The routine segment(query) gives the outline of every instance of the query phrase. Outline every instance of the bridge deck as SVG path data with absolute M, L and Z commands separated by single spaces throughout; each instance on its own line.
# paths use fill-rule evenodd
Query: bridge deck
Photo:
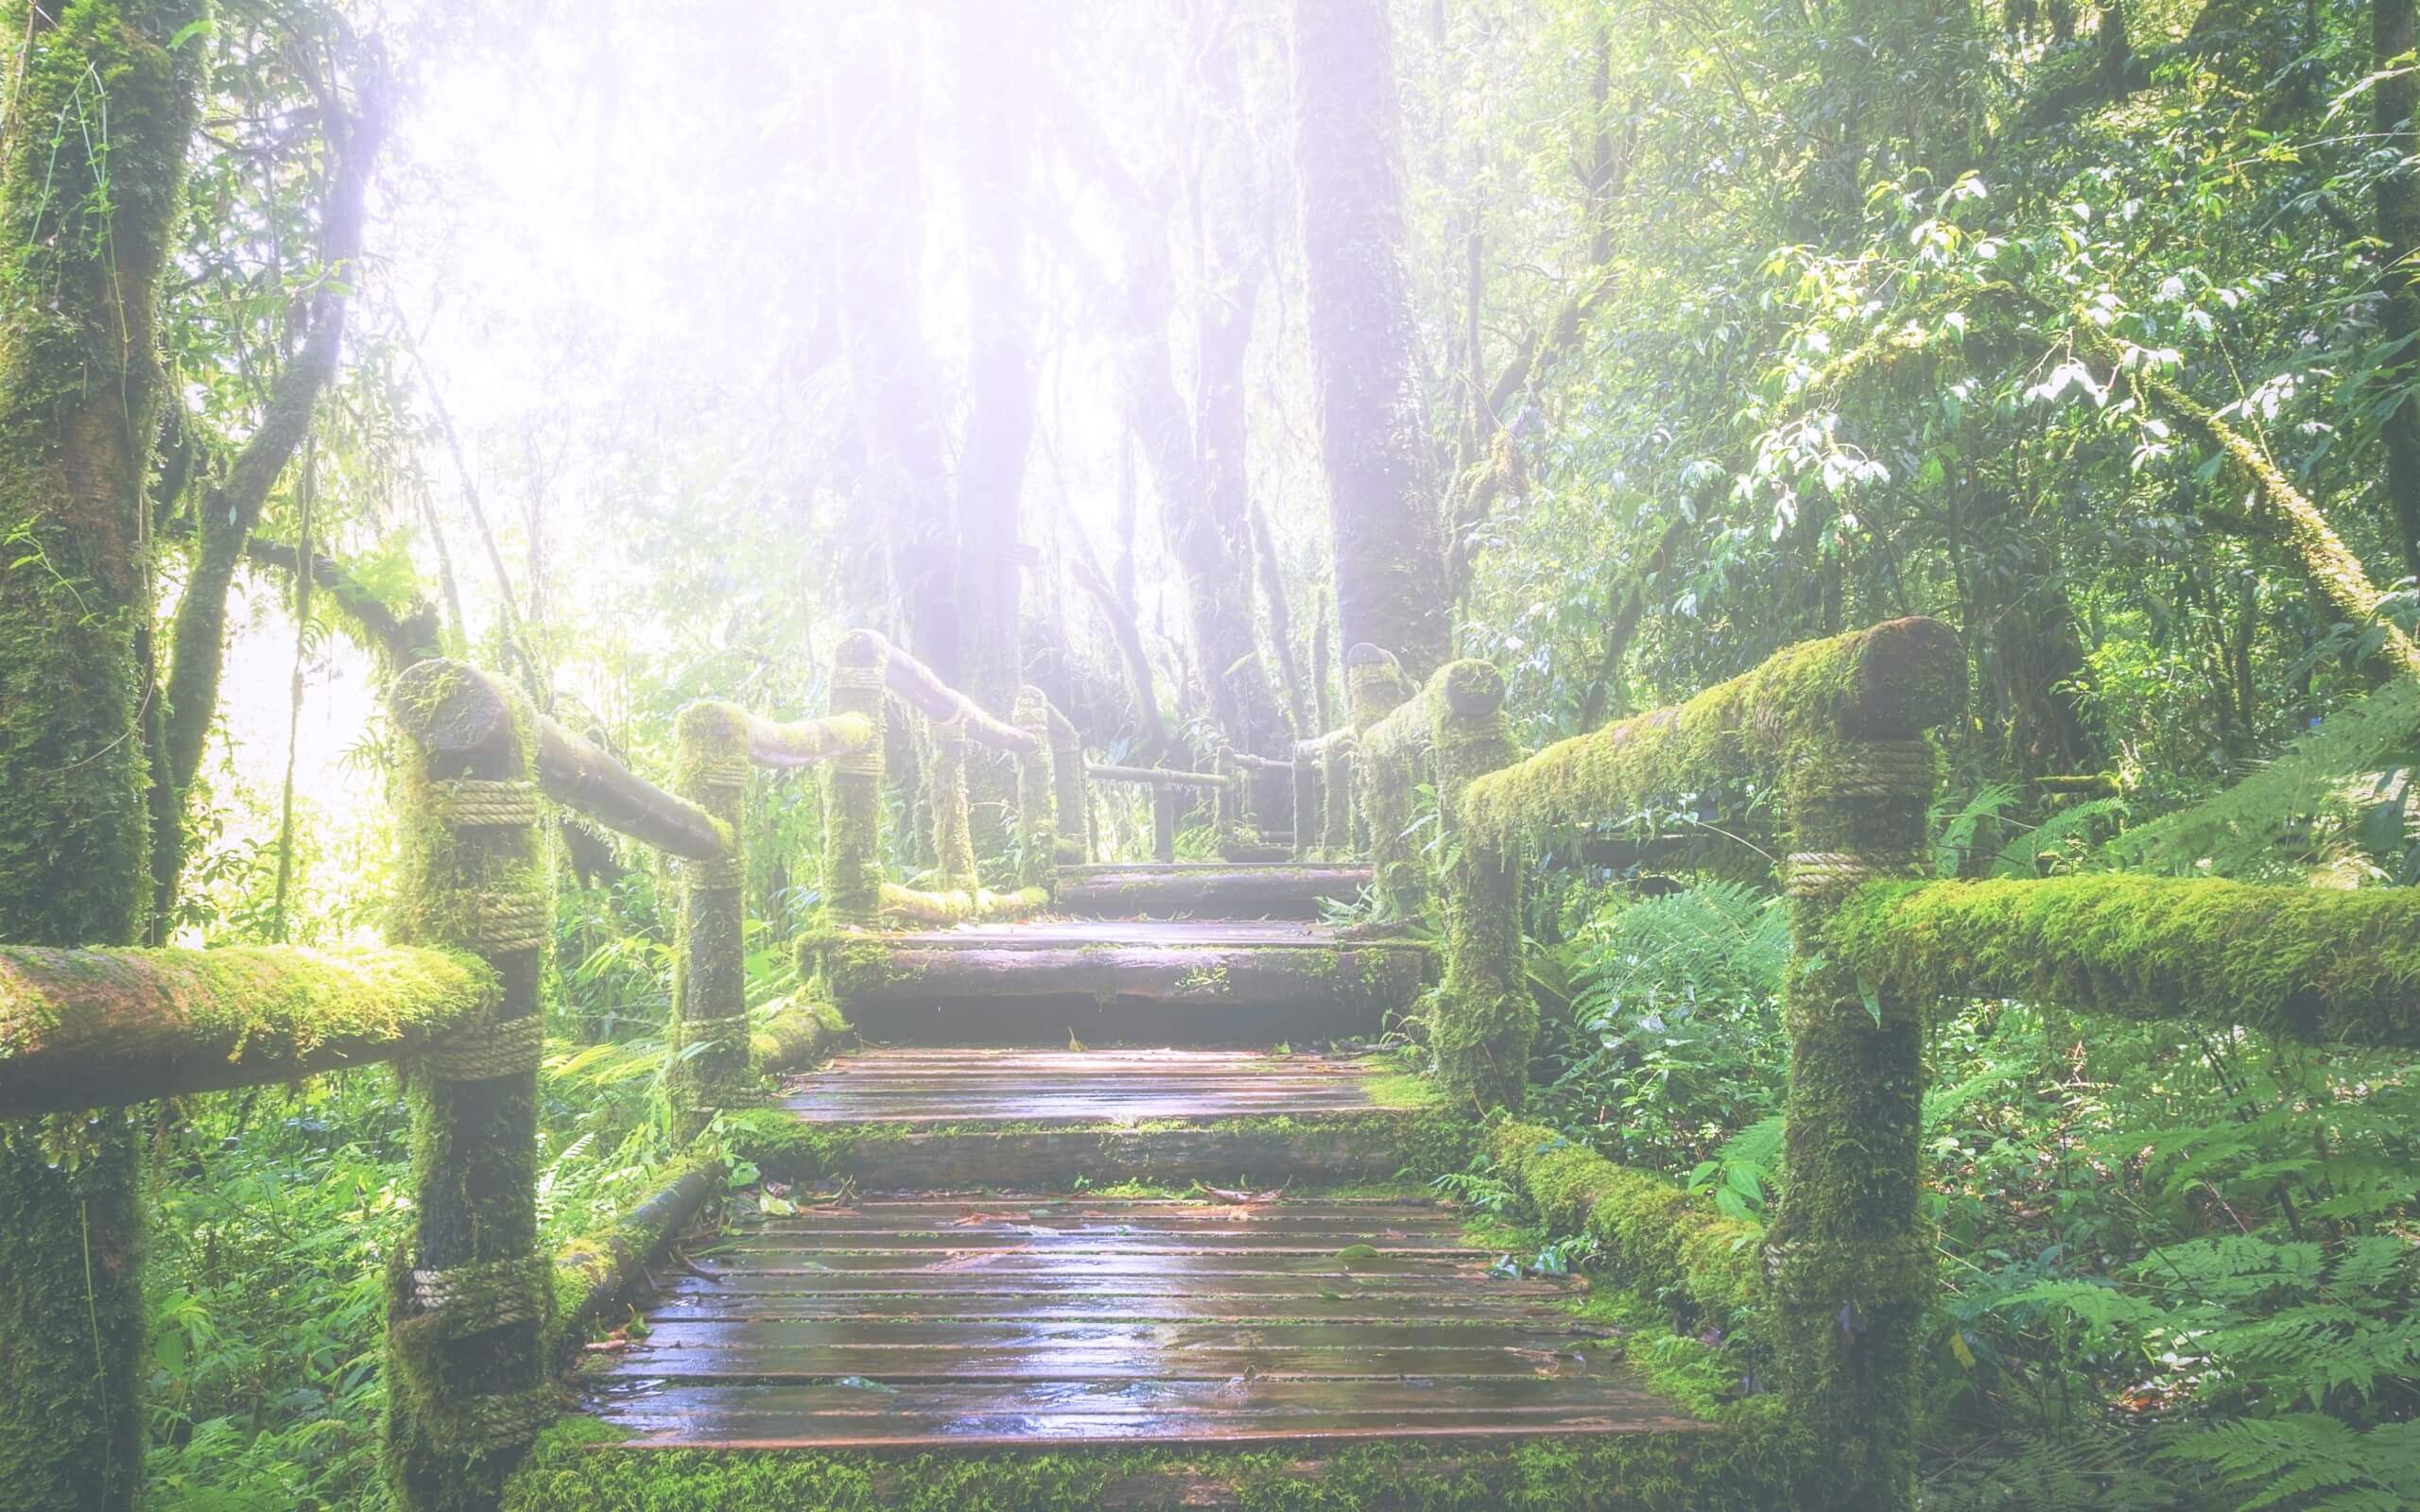
M 996 1122 L 1043 1125 L 1361 1111 L 1376 1108 L 1363 1085 L 1371 1067 L 1360 1059 L 1306 1055 L 1165 1048 L 1092 1050 L 1080 1053 L 1012 1048 L 876 1048 L 838 1057 L 821 1070 L 793 1079 L 781 1105 L 809 1123 L 926 1124 Z
M 1454 1215 L 1426 1202 L 1278 1199 L 1249 1203 L 1026 1195 L 921 1196 L 812 1209 L 796 1218 L 751 1220 L 671 1285 L 649 1313 L 647 1338 L 584 1372 L 592 1411 L 640 1447 L 852 1448 L 1102 1442 L 1143 1444 L 1402 1436 L 1434 1439 L 1686 1429 L 1698 1425 L 1638 1385 L 1600 1334 L 1557 1306 L 1552 1283 L 1491 1276 L 1495 1255 L 1467 1243 Z
M 1191 921 L 1108 920 L 979 925 L 883 936 L 887 967 L 848 1006 L 871 1045 L 788 1082 L 780 1106 L 798 1121 L 796 1150 L 776 1140 L 761 1163 L 832 1196 L 789 1195 L 740 1218 L 663 1286 L 638 1336 L 593 1357 L 579 1378 L 591 1410 L 633 1447 L 873 1450 L 933 1447 L 1220 1445 L 1382 1437 L 1438 1443 L 1694 1429 L 1702 1425 L 1640 1385 L 1613 1340 L 1563 1305 L 1562 1282 L 1524 1275 L 1469 1238 L 1454 1211 L 1396 1186 L 1410 1139 L 1435 1137 L 1442 1111 L 1377 1094 L 1388 1064 L 1367 1055 L 1266 1049 L 1367 1033 L 1412 1004 L 1427 976 L 1427 952 L 1411 942 L 1354 940 L 1319 924 L 1229 918 Z M 1087 1191 L 1130 1179 L 1157 1194 L 1101 1197 Z M 897 1040 L 956 1033 L 928 1047 Z

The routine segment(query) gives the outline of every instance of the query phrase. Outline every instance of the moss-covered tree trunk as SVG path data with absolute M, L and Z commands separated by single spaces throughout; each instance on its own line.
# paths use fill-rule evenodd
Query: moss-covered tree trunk
M 1291 0 L 1297 165 L 1300 186 L 1312 380 L 1328 500 L 1338 621 L 1346 646 L 1367 642 L 1394 653 L 1416 679 L 1427 676 L 1447 657 L 1450 611 L 1407 265 L 1400 107 L 1386 0 Z
M 9 154 L 0 170 L 0 942 L 59 945 L 135 944 L 144 930 L 148 875 L 138 640 L 151 613 L 143 493 L 160 378 L 154 326 L 157 286 L 177 217 L 200 80 L 199 0 L 67 0 L 36 8 L 19 1 L 0 9 L 0 27 L 23 43 L 13 61 Z M 133 1135 L 123 1115 L 109 1113 L 0 1125 L 0 1493 L 14 1504 L 67 1512 L 108 1512 L 134 1505 L 141 1485 L 139 1223 Z
M 1779 1374 L 1808 1479 L 1798 1503 L 1811 1512 L 1901 1512 L 1913 1506 L 1918 1421 L 1917 1360 L 1922 1317 L 1932 1295 L 1934 1241 L 1918 1210 L 1925 1003 L 1866 987 L 1824 953 L 1824 934 L 1846 895 L 1866 881 L 1917 875 L 1925 858 L 1926 815 L 1935 785 L 1933 750 L 1915 727 L 1880 724 L 1790 752 L 1786 790 L 1791 832 L 1788 884 L 1793 954 L 1784 1000 L 1792 1050 L 1785 1108 L 1787 1185 L 1768 1236 Z

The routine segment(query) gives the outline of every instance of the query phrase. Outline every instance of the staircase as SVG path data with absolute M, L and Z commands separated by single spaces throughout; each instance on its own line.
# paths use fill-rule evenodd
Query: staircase
M 732 1119 L 762 1177 L 788 1193 L 695 1249 L 644 1305 L 644 1335 L 592 1359 L 579 1382 L 606 1456 L 660 1449 L 863 1457 L 871 1505 L 930 1494 L 930 1478 L 881 1454 L 977 1454 L 960 1505 L 1021 1505 L 1045 1482 L 1070 1505 L 1260 1505 L 1271 1478 L 1323 1483 L 1322 1505 L 1503 1505 L 1522 1487 L 1537 1505 L 1655 1506 L 1703 1426 L 1641 1385 L 1605 1328 L 1577 1314 L 1575 1283 L 1518 1273 L 1413 1179 L 1466 1161 L 1472 1124 L 1366 1048 L 1423 987 L 1428 953 L 1411 941 L 1353 940 L 1300 917 L 1366 881 L 1338 868 L 1233 866 L 1070 868 L 1061 896 L 1090 910 L 1135 915 L 887 936 L 891 966 L 850 1003 L 864 1046 L 789 1082 L 774 1106 Z M 1233 898 L 1292 919 L 1201 917 Z

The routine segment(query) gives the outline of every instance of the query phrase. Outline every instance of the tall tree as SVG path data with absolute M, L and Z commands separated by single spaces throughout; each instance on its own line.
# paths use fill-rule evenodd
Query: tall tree
M 2412 72 L 2415 33 L 2413 0 L 2373 0 L 2374 117 L 2379 146 L 2399 164 L 2376 180 L 2375 210 L 2388 295 L 2381 316 L 2384 336 L 2402 345 L 2382 376 L 2399 390 L 2420 379 L 2420 269 L 2412 265 L 2420 250 L 2420 178 L 2408 166 L 2415 149 L 2412 116 L 2420 101 L 2420 77 Z M 2403 393 L 2384 423 L 2388 491 L 2408 573 L 2420 576 L 2420 395 Z
M 1027 278 L 1028 180 L 1037 54 L 1031 43 L 1039 17 L 1028 5 L 992 0 L 959 9 L 957 66 L 962 203 L 969 301 L 968 411 L 956 493 L 955 572 L 961 686 L 987 709 L 1006 717 L 1022 679 L 1018 644 L 1020 502 L 1035 414 L 1037 383 Z
M 182 198 L 185 157 L 198 114 L 203 0 L 14 0 L 0 22 L 20 47 L 7 155 L 0 178 L 0 942 L 133 945 L 143 936 L 148 876 L 138 634 L 151 616 L 146 487 L 161 373 L 154 331 L 157 292 Z M 139 1220 L 134 1130 L 122 1113 L 0 1125 L 0 1482 L 15 1505 L 84 1512 L 131 1508 L 141 1492 Z
M 1449 607 L 1407 262 L 1400 109 L 1386 0 L 1292 0 L 1295 125 L 1312 378 L 1328 500 L 1339 626 L 1347 645 L 1365 641 L 1393 652 L 1415 676 L 1426 676 L 1448 654 Z
M 318 251 L 310 292 L 302 300 L 302 340 L 261 404 L 252 429 L 221 477 L 206 484 L 194 518 L 198 541 L 170 631 L 173 657 L 163 693 L 161 731 L 150 756 L 153 894 L 150 936 L 160 944 L 173 923 L 184 861 L 187 798 L 217 712 L 224 656 L 228 599 L 238 563 L 248 558 L 266 504 L 310 428 L 317 402 L 336 378 L 351 289 L 358 275 L 367 190 L 385 133 L 384 83 L 372 64 L 350 109 L 336 95 L 335 81 L 313 78 L 326 146 L 334 160 L 321 204 Z

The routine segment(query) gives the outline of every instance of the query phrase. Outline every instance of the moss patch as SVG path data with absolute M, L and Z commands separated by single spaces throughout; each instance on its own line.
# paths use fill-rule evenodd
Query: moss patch
M 1723 782 L 1776 778 L 1792 751 L 1810 743 L 1911 732 L 1939 724 L 1962 705 L 1964 659 L 1953 633 L 1933 620 L 1905 619 L 1785 649 L 1747 674 L 1711 688 L 1680 705 L 1657 710 L 1551 746 L 1512 767 L 1477 779 L 1463 793 L 1465 823 L 1474 840 L 1508 847 L 1563 827 L 1621 817 L 1653 802 Z
M 2193 879 L 2087 874 L 2055 879 L 1877 885 L 1858 891 L 1826 931 L 1826 947 L 1867 982 L 1920 997 L 2011 997 L 2135 1018 L 2190 1018 L 2221 1024 L 2244 1024 L 2293 1040 L 2407 1048 L 2420 1045 L 2420 889 L 2386 888 L 2349 891 Z
M 1334 1512 L 1380 1507 L 1408 1512 L 1738 1512 L 1776 1505 L 1756 1468 L 1754 1447 L 1729 1436 L 1685 1432 L 1542 1438 L 1512 1446 L 1313 1442 L 1247 1450 L 1028 1450 L 998 1453 L 829 1454 L 807 1452 L 632 1451 L 614 1448 L 610 1429 L 577 1418 L 553 1429 L 506 1491 L 504 1512 L 1077 1512 L 1106 1504 L 1140 1509 L 1219 1503 L 1258 1512 Z

